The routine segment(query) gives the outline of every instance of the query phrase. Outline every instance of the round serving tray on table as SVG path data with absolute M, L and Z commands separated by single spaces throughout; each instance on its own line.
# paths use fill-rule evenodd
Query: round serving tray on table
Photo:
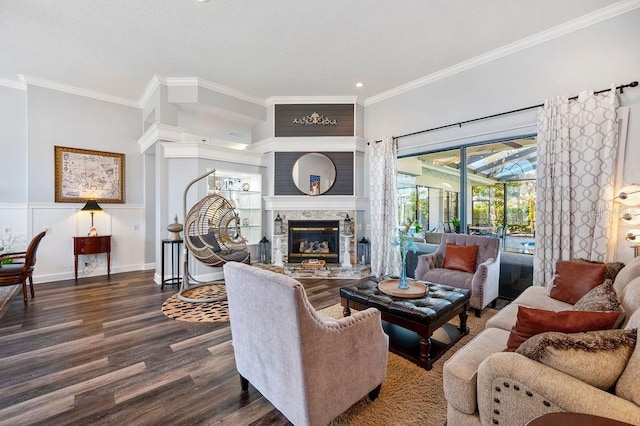
M 402 290 L 398 288 L 399 279 L 389 279 L 378 282 L 378 289 L 385 294 L 397 297 L 408 298 L 417 298 L 424 297 L 428 291 L 428 287 L 423 284 L 419 283 L 414 280 L 408 279 L 409 289 Z

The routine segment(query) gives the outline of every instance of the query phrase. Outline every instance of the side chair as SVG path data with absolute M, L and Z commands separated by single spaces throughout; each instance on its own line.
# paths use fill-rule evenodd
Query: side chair
M 24 304 L 28 304 L 28 300 L 26 284 L 26 280 L 29 280 L 30 286 L 31 298 L 35 297 L 32 275 L 36 260 L 36 254 L 38 247 L 46 232 L 41 232 L 33 238 L 25 252 L 16 252 L 0 254 L 0 286 L 5 286 L 21 284 Z M 1 263 L 10 259 L 11 263 Z

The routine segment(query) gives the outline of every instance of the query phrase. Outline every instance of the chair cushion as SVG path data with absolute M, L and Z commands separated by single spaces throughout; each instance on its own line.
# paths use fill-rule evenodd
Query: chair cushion
M 518 348 L 516 352 L 570 375 L 586 383 L 604 390 L 611 388 L 616 382 L 624 370 L 636 344 L 637 330 L 621 330 L 605 330 L 568 334 L 556 332 L 547 332 L 536 335 L 527 340 Z
M 430 270 L 423 275 L 422 280 L 440 284 L 448 285 L 460 288 L 471 289 L 471 285 L 473 277 L 473 273 L 464 272 L 450 269 L 438 268 Z
M 604 282 L 605 268 L 605 264 L 593 264 L 581 262 L 571 262 L 562 260 L 558 260 L 556 266 L 556 274 L 550 293 L 550 297 L 572 304 L 574 304 L 583 296 L 592 289 Z
M 550 331 L 554 331 L 566 333 L 573 333 L 597 330 L 611 329 L 619 318 L 619 311 L 603 312 L 579 311 L 566 311 L 556 312 L 519 306 L 516 323 L 512 329 L 507 344 L 507 351 L 515 351 L 524 341 L 537 334 Z
M 443 264 L 443 268 L 456 270 L 473 273 L 475 270 L 476 259 L 478 251 L 478 245 L 462 245 L 446 244 L 446 246 Z
M 23 269 L 25 265 L 22 263 L 14 263 L 10 264 L 4 264 L 0 265 L 0 276 L 4 276 L 17 275 L 21 274 Z M 21 282 L 20 280 L 17 282 Z

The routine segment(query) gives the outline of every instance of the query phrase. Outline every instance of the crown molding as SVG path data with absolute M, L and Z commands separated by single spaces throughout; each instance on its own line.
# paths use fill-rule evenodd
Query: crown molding
M 358 96 L 272 96 L 266 99 L 266 106 L 270 106 L 276 104 L 354 104 L 358 103 Z
M 161 83 L 162 77 L 154 74 L 150 80 L 138 101 L 139 107 L 143 109 L 148 103 L 158 87 L 159 87 Z
M 166 77 L 165 80 L 167 86 L 180 87 L 199 87 L 211 90 L 242 100 L 262 106 L 265 106 L 265 100 L 231 88 L 215 83 L 196 77 Z
M 366 151 L 366 143 L 364 138 L 353 136 L 347 136 L 343 137 L 271 137 L 254 142 L 249 145 L 247 149 L 249 151 L 262 154 L 275 151 L 301 152 L 316 151 L 320 149 L 323 151 Z
M 22 78 L 18 81 L 8 79 L 0 78 L 0 86 L 25 91 L 26 89 L 26 84 Z
M 171 142 L 162 144 L 165 158 L 187 158 L 208 159 L 246 165 L 260 166 L 265 167 L 266 165 L 263 160 L 261 154 L 244 150 L 239 150 L 220 147 L 202 143 L 187 143 L 183 142 L 177 143 Z
M 459 63 L 413 81 L 365 99 L 364 106 L 368 106 L 437 81 L 457 74 L 487 63 L 571 33 L 598 23 L 632 11 L 640 7 L 640 0 L 624 0 L 609 6 L 600 9 L 528 37 Z
M 154 123 L 147 130 L 137 141 L 140 148 L 140 153 L 143 153 L 157 142 L 159 141 L 180 142 L 185 129 L 177 127 L 158 123 Z
M 63 92 L 94 99 L 122 105 L 135 108 L 139 108 L 139 104 L 135 101 L 102 93 L 84 89 L 73 86 L 51 81 L 28 76 L 21 76 L 27 85 L 33 85 L 50 89 Z

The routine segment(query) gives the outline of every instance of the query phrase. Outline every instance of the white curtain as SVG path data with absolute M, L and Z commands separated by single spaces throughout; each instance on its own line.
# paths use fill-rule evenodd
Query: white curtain
M 397 188 L 396 184 L 397 170 L 396 141 L 389 136 L 379 141 L 369 141 L 368 149 L 369 165 L 370 199 L 371 233 L 371 267 L 373 276 L 394 275 L 400 275 L 401 261 L 398 247 L 392 245 L 392 240 L 397 234 Z
M 616 172 L 618 145 L 617 97 L 616 89 L 596 96 L 591 92 L 581 92 L 576 101 L 570 101 L 566 96 L 548 99 L 538 113 L 537 174 L 537 194 L 535 218 L 535 234 L 534 285 L 549 285 L 552 280 L 557 259 L 570 260 L 578 258 L 585 258 L 595 261 L 605 261 L 610 237 L 610 221 L 613 210 L 614 184 Z

